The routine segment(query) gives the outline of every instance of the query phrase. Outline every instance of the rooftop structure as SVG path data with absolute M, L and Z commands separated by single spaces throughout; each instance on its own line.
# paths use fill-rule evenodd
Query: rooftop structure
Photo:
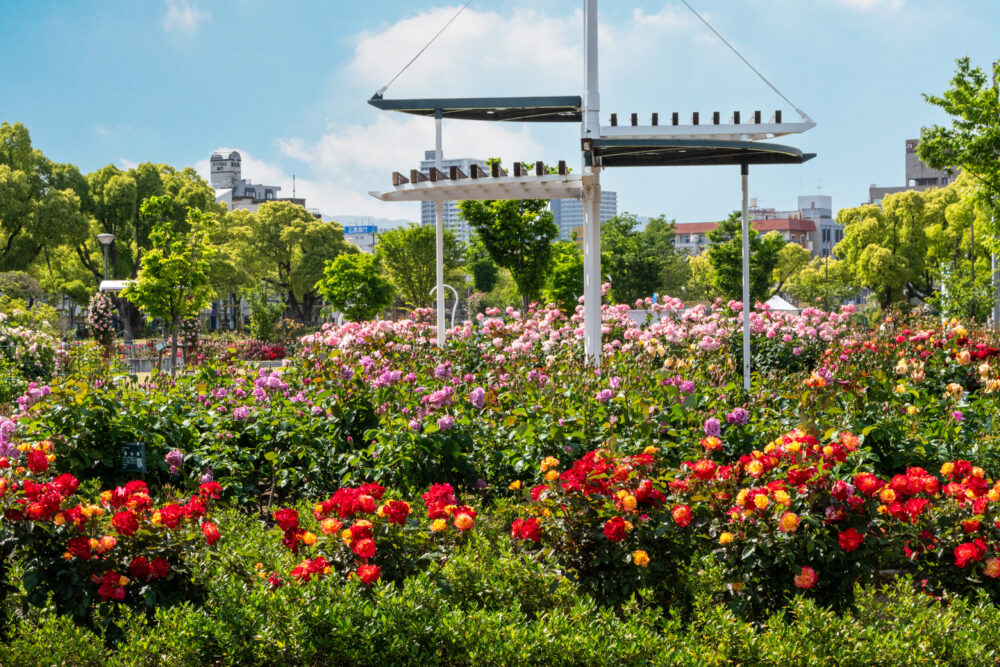
M 875 184 L 871 185 L 869 191 L 869 203 L 880 204 L 882 199 L 885 195 L 912 190 L 922 191 L 932 188 L 944 187 L 955 180 L 957 173 L 950 174 L 946 171 L 932 169 L 922 162 L 917 153 L 918 139 L 907 139 L 905 143 L 905 185 L 899 186 L 880 187 Z
M 281 186 L 256 184 L 249 179 L 242 178 L 241 167 L 241 157 L 238 151 L 231 151 L 227 156 L 217 152 L 213 152 L 210 159 L 210 182 L 216 193 L 216 202 L 226 204 L 230 211 L 240 209 L 256 212 L 260 204 L 270 201 L 286 201 L 305 206 L 305 198 L 284 198 L 278 197 Z

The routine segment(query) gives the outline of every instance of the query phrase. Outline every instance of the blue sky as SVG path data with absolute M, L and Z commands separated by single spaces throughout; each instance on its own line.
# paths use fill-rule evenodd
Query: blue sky
M 212 150 L 234 147 L 244 154 L 244 176 L 291 190 L 291 174 L 297 176 L 297 194 L 326 213 L 416 219 L 417 204 L 380 204 L 365 192 L 389 187 L 390 171 L 412 169 L 433 142 L 433 122 L 376 110 L 365 103 L 459 7 L 426 0 L 290 0 L 286 2 L 184 0 L 8 2 L 0 25 L 1 121 L 26 123 L 36 146 L 54 160 L 76 163 L 85 173 L 112 162 L 121 166 L 147 161 L 205 169 Z M 831 194 L 836 209 L 866 200 L 869 184 L 902 185 L 904 140 L 919 135 L 919 127 L 947 120 L 920 95 L 944 91 L 960 55 L 985 68 L 1000 55 L 1000 2 L 976 0 L 690 0 L 718 30 L 818 124 L 812 131 L 783 141 L 819 156 L 804 166 L 760 167 L 751 171 L 751 193 L 763 207 L 794 208 L 797 194 Z M 601 7 L 602 122 L 612 113 L 722 112 L 783 109 L 787 119 L 795 114 L 704 28 L 678 0 L 604 0 Z M 386 93 L 386 97 L 481 95 L 579 94 L 582 84 L 580 0 L 476 1 Z M 720 219 L 739 206 L 739 172 L 736 167 L 608 170 L 603 184 L 619 192 L 619 208 L 643 215 L 664 214 L 681 222 Z M 444 155 L 569 162 L 579 167 L 578 125 L 514 125 L 449 121 L 444 128 Z

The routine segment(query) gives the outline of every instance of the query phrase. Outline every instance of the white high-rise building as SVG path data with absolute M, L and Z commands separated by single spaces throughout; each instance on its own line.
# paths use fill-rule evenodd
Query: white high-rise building
M 456 201 L 443 201 L 443 221 L 446 229 L 452 230 L 458 240 L 467 243 L 472 233 L 467 222 L 464 222 Z M 484 161 L 471 158 L 461 158 L 459 159 L 446 159 L 442 161 L 441 170 L 447 174 L 452 166 L 458 167 L 467 177 L 470 175 L 472 166 L 476 165 L 485 170 L 489 169 Z M 436 225 L 436 207 L 435 202 L 425 201 L 421 203 L 421 225 L 432 225 Z M 429 175 L 430 169 L 436 166 L 436 150 L 426 150 L 424 159 L 420 164 L 420 170 L 425 175 Z
M 550 200 L 549 207 L 553 215 L 553 219 L 559 230 L 558 240 L 573 240 L 578 233 L 582 233 L 583 221 L 583 204 L 581 199 L 560 199 L 558 200 Z M 601 190 L 600 219 L 602 223 L 617 215 L 617 195 L 616 191 Z

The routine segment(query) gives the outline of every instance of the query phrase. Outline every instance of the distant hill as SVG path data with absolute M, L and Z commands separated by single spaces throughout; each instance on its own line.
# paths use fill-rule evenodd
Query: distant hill
M 332 220 L 337 222 L 344 226 L 377 225 L 380 231 L 393 228 L 404 227 L 415 221 L 403 219 L 394 219 L 376 218 L 367 216 L 347 215 L 323 216 L 327 220 Z

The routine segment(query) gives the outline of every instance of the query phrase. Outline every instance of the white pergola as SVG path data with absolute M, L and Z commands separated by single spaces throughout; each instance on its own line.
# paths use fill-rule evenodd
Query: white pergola
M 436 201 L 437 345 L 444 346 L 443 233 L 443 201 L 473 200 L 582 198 L 584 215 L 584 310 L 585 356 L 590 363 L 599 364 L 602 348 L 601 336 L 600 173 L 603 168 L 658 166 L 740 165 L 742 184 L 743 359 L 745 388 L 750 389 L 749 264 L 748 176 L 750 164 L 799 164 L 815 156 L 787 146 L 762 141 L 811 129 L 816 124 L 800 110 L 801 122 L 783 122 L 781 110 L 765 122 L 759 110 L 742 117 L 736 111 L 723 123 L 719 111 L 702 119 L 696 111 L 685 124 L 676 111 L 662 120 L 654 112 L 648 125 L 639 125 L 637 114 L 632 113 L 628 124 L 619 126 L 617 114 L 611 114 L 609 125 L 601 126 L 598 78 L 598 41 L 597 0 L 584 0 L 584 95 L 578 96 L 517 97 L 386 100 L 380 92 L 368 100 L 374 107 L 435 118 L 437 165 L 426 175 L 417 170 L 393 173 L 393 190 L 369 193 L 383 201 Z M 582 173 L 569 175 L 562 161 L 557 174 L 548 174 L 540 161 L 533 170 L 526 170 L 517 162 L 512 175 L 495 164 L 489 173 L 475 166 L 469 175 L 452 166 L 447 174 L 442 169 L 442 120 L 447 119 L 514 122 L 581 122 Z

